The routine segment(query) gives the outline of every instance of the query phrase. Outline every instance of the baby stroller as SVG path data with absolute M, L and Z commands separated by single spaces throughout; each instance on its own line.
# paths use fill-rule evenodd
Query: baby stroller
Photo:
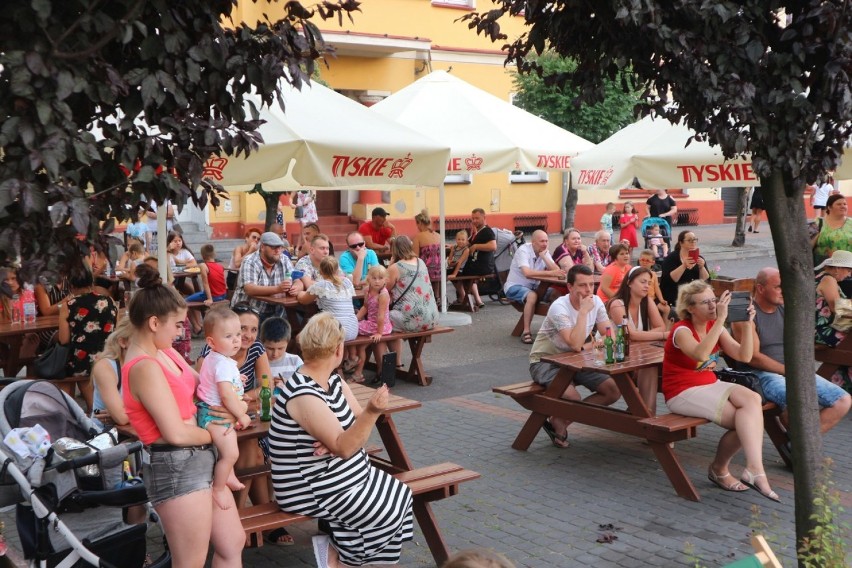
M 669 252 L 673 251 L 671 243 L 671 228 L 669 223 L 666 219 L 659 217 L 650 217 L 643 220 L 641 227 L 641 233 L 644 239 L 645 249 L 651 249 L 650 240 L 652 237 L 650 228 L 654 225 L 658 225 L 660 229 L 660 235 L 668 247 Z M 654 263 L 659 267 L 664 256 L 662 247 L 658 247 L 658 252 Z
M 507 306 L 510 301 L 506 298 L 503 288 L 515 253 L 518 247 L 525 243 L 525 237 L 522 231 L 510 231 L 506 229 L 500 229 L 494 228 L 497 244 L 497 248 L 494 255 L 492 268 L 493 276 L 479 284 L 480 295 L 488 295 L 492 301 L 497 301 Z
M 109 433 L 98 434 L 91 422 L 74 400 L 49 381 L 17 380 L 5 386 L 0 393 L 0 455 L 0 506 L 16 505 L 16 523 L 24 555 L 32 566 L 65 568 L 89 566 L 141 568 L 145 562 L 147 524 L 127 525 L 122 521 L 122 508 L 148 502 L 144 486 L 124 483 L 124 466 L 128 456 L 141 450 L 141 442 L 115 444 Z M 151 566 L 161 567 L 171 565 L 167 546 L 164 553 Z

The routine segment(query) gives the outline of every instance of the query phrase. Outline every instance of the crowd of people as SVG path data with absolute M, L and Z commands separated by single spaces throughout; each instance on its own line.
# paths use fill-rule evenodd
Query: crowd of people
M 348 383 L 364 381 L 365 348 L 349 348 L 344 344 L 360 335 L 372 338 L 378 369 L 386 349 L 401 354 L 401 346 L 382 339 L 394 332 L 430 329 L 439 319 L 436 300 L 442 254 L 446 256 L 449 275 L 490 275 L 497 240 L 481 208 L 471 212 L 471 232 L 460 231 L 447 251 L 425 211 L 415 217 L 417 232 L 411 238 L 398 234 L 382 207 L 375 208 L 370 219 L 346 236 L 346 250 L 336 259 L 306 196 L 295 198 L 304 208 L 302 239 L 291 252 L 280 225 L 276 231 L 249 230 L 230 258 L 230 282 L 211 245 L 202 246 L 200 263 L 177 232 L 168 236 L 169 269 L 199 266 L 201 290 L 180 290 L 160 272 L 144 241 L 131 242 L 113 273 L 135 283 L 125 317 L 118 321 L 119 304 L 97 280 L 110 262 L 102 249 L 92 249 L 59 283 L 38 282 L 33 292 L 39 314 L 60 316 L 55 337 L 28 337 L 23 347 L 31 357 L 52 341 L 73 345 L 66 376 L 91 376 L 81 383 L 81 396 L 99 427 L 130 426 L 151 455 L 142 473 L 150 500 L 163 521 L 176 566 L 201 566 L 212 542 L 215 565 L 238 567 L 244 540 L 233 491 L 245 491 L 254 504 L 275 500 L 283 510 L 319 518 L 326 534 L 314 540 L 315 553 L 329 566 L 398 562 L 402 544 L 412 538 L 412 494 L 403 484 L 371 465 L 363 446 L 388 400 L 388 389 L 381 385 L 364 408 L 355 399 Z M 696 230 L 681 230 L 667 254 L 654 226 L 644 250 L 638 244 L 639 216 L 627 202 L 618 217 L 619 238 L 613 243 L 613 207 L 609 204 L 593 243 L 584 246 L 579 230 L 567 228 L 561 244 L 549 252 L 547 233 L 538 231 L 516 251 L 503 289 L 508 299 L 523 305 L 523 342 L 530 344 L 529 367 L 532 380 L 548 386 L 560 370 L 543 356 L 589 348 L 617 323 L 626 322 L 632 341 L 663 341 L 662 394 L 670 412 L 704 418 L 725 428 L 707 478 L 726 492 L 753 490 L 777 502 L 762 461 L 763 419 L 760 396 L 743 386 L 720 381 L 714 371 L 725 361 L 758 376 L 765 398 L 781 407 L 781 423 L 788 428 L 784 355 L 784 307 L 779 270 L 765 267 L 756 274 L 753 299 L 744 321 L 728 322 L 730 293 L 714 296 L 705 259 L 699 254 Z M 814 244 L 817 342 L 835 348 L 849 335 L 834 324 L 852 274 L 852 228 L 845 196 L 834 193 L 826 198 Z M 836 426 L 852 407 L 852 372 L 847 366 L 832 377 L 815 377 L 823 433 Z M 608 406 L 622 396 L 612 377 L 602 370 L 579 372 L 562 396 L 588 402 Z M 272 377 L 276 395 L 269 438 L 240 442 L 227 432 L 247 426 L 249 410 L 258 408 L 262 376 Z M 292 332 L 279 303 L 266 300 L 291 295 L 297 304 L 318 306 L 320 313 L 306 320 L 297 337 L 302 358 L 287 352 Z M 565 281 L 565 289 L 551 296 L 546 318 L 535 336 L 531 327 L 541 277 Z M 1 317 L 9 319 L 12 299 L 24 286 L 13 267 L 0 269 Z M 659 373 L 650 367 L 635 377 L 643 400 L 651 413 L 656 414 Z M 272 495 L 265 483 L 239 482 L 233 472 L 258 467 L 266 461 L 273 469 Z M 569 448 L 569 422 L 554 415 L 544 428 L 556 448 Z M 662 191 L 648 200 L 649 216 L 676 219 L 676 205 Z M 191 331 L 206 341 L 193 367 L 186 352 L 174 349 Z M 457 285 L 459 303 L 468 295 L 482 305 L 474 278 Z M 282 528 L 265 536 L 270 544 L 291 545 L 294 539 Z M 742 449 L 746 461 L 739 477 L 731 472 L 731 460 Z M 206 314 L 190 314 L 187 302 L 206 303 Z M 234 293 L 228 306 L 223 304 L 230 283 Z M 317 490 L 333 480 L 332 491 Z

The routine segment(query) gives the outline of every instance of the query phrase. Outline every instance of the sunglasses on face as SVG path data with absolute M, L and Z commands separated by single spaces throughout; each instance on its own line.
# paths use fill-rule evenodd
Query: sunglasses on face
M 351 249 L 355 250 L 364 246 L 365 246 L 365 242 L 358 242 L 360 243 L 356 243 L 348 245 L 350 249 Z

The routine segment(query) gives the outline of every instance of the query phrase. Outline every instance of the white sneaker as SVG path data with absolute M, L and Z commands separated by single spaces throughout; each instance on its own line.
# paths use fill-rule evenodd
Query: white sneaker
M 328 557 L 329 537 L 325 535 L 316 535 L 312 537 L 312 542 L 315 559 L 317 563 L 317 568 L 328 568 Z

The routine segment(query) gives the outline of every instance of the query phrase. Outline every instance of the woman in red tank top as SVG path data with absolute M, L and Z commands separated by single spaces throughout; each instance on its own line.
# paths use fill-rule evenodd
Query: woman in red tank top
M 236 568 L 242 565 L 241 556 L 245 538 L 235 503 L 224 509 L 214 506 L 211 487 L 215 459 L 210 434 L 196 425 L 193 399 L 198 376 L 171 347 L 173 338 L 181 332 L 186 315 L 186 303 L 174 289 L 163 285 L 158 272 L 147 265 L 140 265 L 137 270 L 139 288 L 130 301 L 128 315 L 133 329 L 122 369 L 122 396 L 130 423 L 150 454 L 150 464 L 143 466 L 143 478 L 149 499 L 162 520 L 175 567 L 198 567 L 204 565 L 210 541 L 215 545 L 213 565 Z
M 714 374 L 720 349 L 727 356 L 740 361 L 750 361 L 753 354 L 754 308 L 749 305 L 749 320 L 731 324 L 742 327 L 738 335 L 744 339 L 740 345 L 725 328 L 731 292 L 725 291 L 718 300 L 707 282 L 696 280 L 680 287 L 677 302 L 677 313 L 681 320 L 672 329 L 666 342 L 663 366 L 663 392 L 671 412 L 710 420 L 728 430 L 720 439 L 715 458 L 708 468 L 708 479 L 724 490 L 739 492 L 752 488 L 771 500 L 780 501 L 778 496 L 770 487 L 762 462 L 763 420 L 761 396 L 745 387 L 719 381 Z M 739 481 L 729 471 L 730 460 L 741 449 L 745 452 L 746 466 Z

